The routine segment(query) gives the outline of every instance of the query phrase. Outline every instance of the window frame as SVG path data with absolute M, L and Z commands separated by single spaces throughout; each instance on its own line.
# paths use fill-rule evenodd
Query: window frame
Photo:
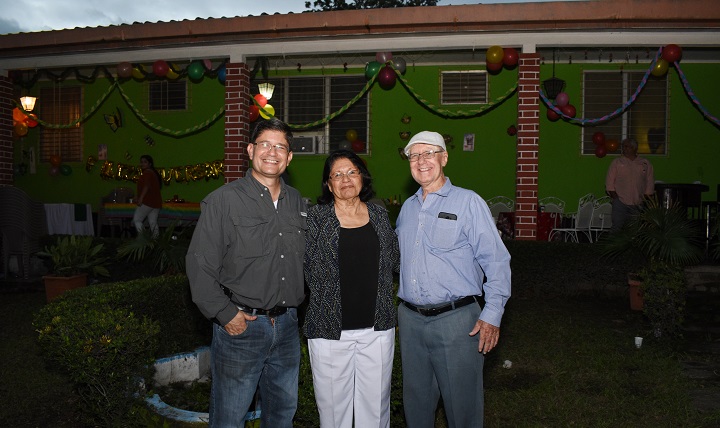
M 440 70 L 439 75 L 439 99 L 441 105 L 477 105 L 488 104 L 489 100 L 489 82 L 487 70 L 476 69 L 470 70 Z M 474 75 L 482 76 L 482 82 L 478 85 L 483 87 L 482 93 L 477 94 L 474 98 L 472 90 L 465 91 L 468 87 L 470 78 Z M 447 94 L 451 89 L 451 85 L 461 85 L 458 89 L 458 93 L 451 96 Z M 446 81 L 446 77 L 455 77 L 461 81 L 455 82 Z M 467 77 L 467 81 L 462 81 L 462 77 Z
M 41 87 L 39 91 L 38 98 L 42 100 L 37 109 L 37 114 L 45 121 L 54 125 L 67 125 L 79 119 L 84 111 L 84 90 L 83 85 L 56 85 Z M 77 162 L 82 162 L 84 153 L 84 128 L 82 123 L 78 122 L 74 126 L 67 128 L 53 128 L 45 126 L 41 127 L 39 138 L 39 162 L 51 162 L 52 156 L 60 156 L 62 163 Z

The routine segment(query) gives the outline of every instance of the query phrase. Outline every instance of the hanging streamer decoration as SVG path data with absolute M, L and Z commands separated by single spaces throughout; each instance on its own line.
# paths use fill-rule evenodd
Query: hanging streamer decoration
M 705 118 L 709 120 L 717 126 L 720 126 L 720 120 L 716 117 L 709 113 L 709 112 L 702 104 L 699 100 L 690 86 L 689 82 L 686 76 L 681 69 L 678 60 L 673 63 L 677 71 L 687 95 L 693 103 L 698 108 Z
M 157 168 L 164 184 L 169 185 L 173 180 L 179 183 L 188 183 L 203 180 L 217 179 L 221 176 L 224 176 L 224 163 L 221 159 L 216 161 L 199 163 L 194 165 L 188 165 L 165 168 Z M 104 161 L 101 167 L 100 174 L 101 178 L 108 180 L 114 179 L 120 181 L 124 181 L 137 182 L 142 173 L 141 167 L 112 161 Z M 88 158 L 86 165 L 86 169 L 89 173 L 95 165 L 95 160 L 92 156 Z

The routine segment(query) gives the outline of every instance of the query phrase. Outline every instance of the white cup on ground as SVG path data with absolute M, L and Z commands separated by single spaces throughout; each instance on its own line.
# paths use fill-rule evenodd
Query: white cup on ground
M 636 348 L 640 348 L 642 345 L 643 338 L 641 337 L 636 337 L 635 336 L 634 341 Z

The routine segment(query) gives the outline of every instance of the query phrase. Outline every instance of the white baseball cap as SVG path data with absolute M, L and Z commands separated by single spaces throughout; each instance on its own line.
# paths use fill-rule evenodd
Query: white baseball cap
M 436 132 L 430 131 L 423 131 L 418 133 L 413 136 L 405 147 L 404 152 L 407 156 L 409 153 L 410 147 L 415 144 L 420 143 L 438 146 L 445 150 L 446 150 L 445 140 L 442 135 Z

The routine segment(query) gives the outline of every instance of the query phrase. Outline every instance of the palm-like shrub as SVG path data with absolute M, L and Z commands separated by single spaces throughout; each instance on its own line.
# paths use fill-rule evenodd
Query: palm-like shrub
M 647 201 L 646 206 L 626 223 L 621 231 L 609 235 L 601 241 L 604 256 L 613 258 L 622 257 L 633 253 L 638 254 L 644 259 L 645 263 L 638 273 L 643 282 L 644 313 L 648 316 L 655 337 L 679 335 L 684 315 L 686 284 L 683 267 L 700 262 L 704 255 L 703 247 L 704 239 L 700 225 L 687 217 L 687 210 L 683 207 L 676 205 L 665 207 L 658 203 L 656 198 Z
M 118 258 L 136 262 L 150 261 L 157 273 L 171 275 L 185 272 L 185 258 L 189 245 L 189 238 L 192 234 L 189 228 L 177 229 L 177 222 L 173 222 L 156 237 L 152 236 L 150 232 L 146 230 L 136 238 L 118 247 Z

